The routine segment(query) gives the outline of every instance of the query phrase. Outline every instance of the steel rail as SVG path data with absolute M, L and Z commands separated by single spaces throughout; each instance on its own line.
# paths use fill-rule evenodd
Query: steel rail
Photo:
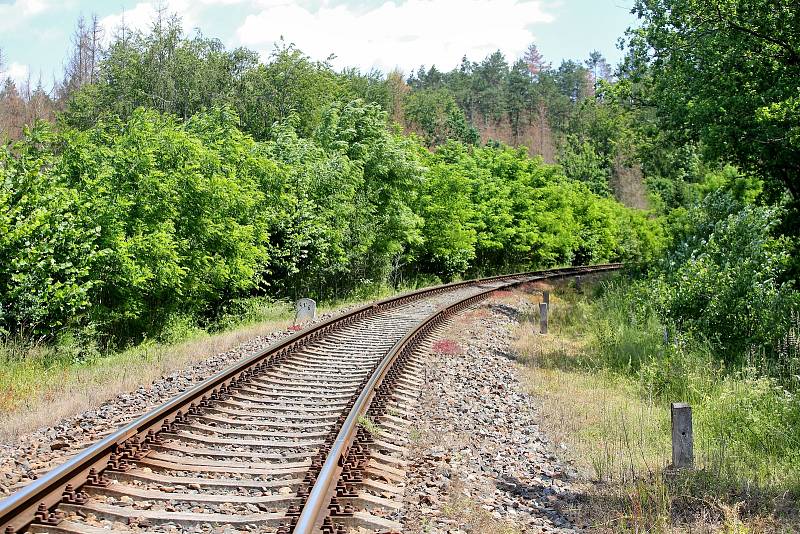
M 521 274 L 509 283 L 486 290 L 449 305 L 421 321 L 409 332 L 393 346 L 380 363 L 363 389 L 343 424 L 325 461 L 296 523 L 291 530 L 292 534 L 313 534 L 322 531 L 323 524 L 329 516 L 328 508 L 336 489 L 337 482 L 342 471 L 342 465 L 355 438 L 360 419 L 365 415 L 382 382 L 402 351 L 428 327 L 457 310 L 464 307 L 465 303 L 471 304 L 489 296 L 493 292 L 517 285 L 539 280 L 559 278 L 585 273 L 599 272 L 619 269 L 622 264 L 608 264 L 597 266 L 563 269 L 542 273 L 538 276 L 532 273 Z
M 53 515 L 50 510 L 105 470 L 111 462 L 124 462 L 147 450 L 148 444 L 158 432 L 181 420 L 192 409 L 216 400 L 239 382 L 267 364 L 284 357 L 311 341 L 318 339 L 339 326 L 344 326 L 378 311 L 461 287 L 506 280 L 529 278 L 502 286 L 506 287 L 529 280 L 532 275 L 549 278 L 602 270 L 619 269 L 621 263 L 579 268 L 568 268 L 504 275 L 440 285 L 413 291 L 361 306 L 306 328 L 224 369 L 90 446 L 35 481 L 0 501 L 0 526 L 5 534 L 12 534 L 23 530 L 34 521 L 42 521 Z M 353 421 L 348 417 L 342 430 L 352 429 Z M 309 497 L 319 494 L 316 483 Z M 359 398 L 367 400 L 363 393 L 374 390 L 368 386 Z M 388 369 L 381 364 L 377 372 Z M 363 402 L 358 402 L 355 406 L 364 407 Z M 311 508 L 304 506 L 304 513 Z

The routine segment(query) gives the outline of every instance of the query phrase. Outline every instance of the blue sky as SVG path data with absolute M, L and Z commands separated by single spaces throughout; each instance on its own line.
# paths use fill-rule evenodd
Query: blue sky
M 2 77 L 10 76 L 19 81 L 30 75 L 34 83 L 41 76 L 46 86 L 51 86 L 54 75 L 59 79 L 70 47 L 70 36 L 79 15 L 98 14 L 108 39 L 124 17 L 128 26 L 144 29 L 151 23 L 158 3 L 183 17 L 185 30 L 201 29 L 204 35 L 220 38 L 227 46 L 245 46 L 258 51 L 267 60 L 275 41 L 282 36 L 317 60 L 335 54 L 334 67 L 357 66 L 364 70 L 375 67 L 385 71 L 399 67 L 405 74 L 422 64 L 448 70 L 456 66 L 464 54 L 476 61 L 499 48 L 509 60 L 519 57 L 530 42 L 536 43 L 548 61 L 556 65 L 563 59 L 584 59 L 593 48 L 599 50 L 615 65 L 622 56 L 615 43 L 627 27 L 637 23 L 630 11 L 634 0 L 353 0 L 167 0 L 147 1 L 125 0 L 0 0 L 0 48 L 3 58 Z

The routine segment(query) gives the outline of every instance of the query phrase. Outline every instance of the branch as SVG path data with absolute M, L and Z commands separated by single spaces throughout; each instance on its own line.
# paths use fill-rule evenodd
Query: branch
M 771 36 L 762 34 L 752 29 L 742 25 L 732 20 L 727 19 L 723 13 L 718 3 L 715 7 L 718 17 L 718 21 L 729 26 L 730 28 L 773 44 L 783 49 L 788 53 L 791 60 L 791 64 L 800 64 L 800 53 L 796 49 L 786 42 Z

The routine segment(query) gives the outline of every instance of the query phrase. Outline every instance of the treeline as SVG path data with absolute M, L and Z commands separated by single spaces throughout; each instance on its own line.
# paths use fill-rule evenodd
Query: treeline
M 155 332 L 175 313 L 209 319 L 229 300 L 248 295 L 296 296 L 307 293 L 317 297 L 342 295 L 361 284 L 425 275 L 440 277 L 524 269 L 549 265 L 638 259 L 653 254 L 660 243 L 657 225 L 643 214 L 596 195 L 523 151 L 504 147 L 470 148 L 453 141 L 432 154 L 414 139 L 388 131 L 385 111 L 357 99 L 346 103 L 335 102 L 320 110 L 319 125 L 304 138 L 299 115 L 272 125 L 270 140 L 257 141 L 239 129 L 240 120 L 231 108 L 212 108 L 184 120 L 152 110 L 136 109 L 125 119 L 103 119 L 87 129 L 61 128 L 55 131 L 42 122 L 0 154 L 0 294 L 2 301 L 0 323 L 5 331 L 46 337 L 66 328 L 91 327 L 102 334 L 124 340 Z
M 627 35 L 629 54 L 613 89 L 625 127 L 621 128 L 633 141 L 659 209 L 667 215 L 667 245 L 664 257 L 651 272 L 651 295 L 662 318 L 678 333 L 711 343 L 717 354 L 735 369 L 752 364 L 757 354 L 768 363 L 756 367 L 755 373 L 777 373 L 791 384 L 795 355 L 783 349 L 796 335 L 793 317 L 800 307 L 796 279 L 800 270 L 798 232 L 798 175 L 800 147 L 794 134 L 800 128 L 796 82 L 800 75 L 800 41 L 790 28 L 797 27 L 799 14 L 788 1 L 738 0 L 721 6 L 709 0 L 640 0 L 633 8 L 643 25 Z
M 583 181 L 599 195 L 614 195 L 629 205 L 648 208 L 647 194 L 642 186 L 643 175 L 633 152 L 622 131 L 625 127 L 615 90 L 616 79 L 610 66 L 600 53 L 594 50 L 584 62 L 565 60 L 557 68 L 548 63 L 535 45 L 531 45 L 522 57 L 510 63 L 499 50 L 477 63 L 464 56 L 460 66 L 444 73 L 434 66 L 427 68 L 421 67 L 407 79 L 411 90 L 404 102 L 404 118 L 411 129 L 419 130 L 430 145 L 436 145 L 446 138 L 456 138 L 466 142 L 502 142 L 515 146 L 522 146 L 552 162 L 559 163 L 570 178 Z
M 465 57 L 457 68 L 445 73 L 434 66 L 404 77 L 402 73 L 360 72 L 354 68 L 337 73 L 325 62 L 312 61 L 291 45 L 281 42 L 267 62 L 261 64 L 257 53 L 244 48 L 227 50 L 219 40 L 200 35 L 184 36 L 179 19 L 160 12 L 150 32 L 136 32 L 124 27 L 118 28 L 109 46 L 102 49 L 103 32 L 96 19 L 78 21 L 63 78 L 46 94 L 41 85 L 17 88 L 9 78 L 2 96 L 9 119 L 0 123 L 0 129 L 13 140 L 22 136 L 22 127 L 37 119 L 51 120 L 60 111 L 66 125 L 85 129 L 104 116 L 127 117 L 140 106 L 187 118 L 202 109 L 230 105 L 240 117 L 242 129 L 259 141 L 270 138 L 272 125 L 293 113 L 298 116 L 300 135 L 309 135 L 318 124 L 320 108 L 330 101 L 347 101 L 357 98 L 380 105 L 405 132 L 419 134 L 429 148 L 454 140 L 476 145 L 494 142 L 525 147 L 550 163 L 560 163 L 569 177 L 588 182 L 592 190 L 606 196 L 614 192 L 617 198 L 635 207 L 647 207 L 646 193 L 642 193 L 640 172 L 627 177 L 623 149 L 614 148 L 608 140 L 595 143 L 592 132 L 587 132 L 579 117 L 592 113 L 581 108 L 601 101 L 601 82 L 612 80 L 611 68 L 597 51 L 584 61 L 565 61 L 554 69 L 533 44 L 520 59 L 510 62 L 498 51 L 477 62 Z
M 684 477 L 661 476 L 649 467 L 624 495 L 636 495 L 626 517 L 645 516 L 647 523 L 624 524 L 639 530 L 694 529 L 696 517 L 720 517 L 719 509 L 733 510 L 731 528 L 784 531 L 797 524 L 797 503 L 800 498 L 800 293 L 797 282 L 800 265 L 800 180 L 800 111 L 797 82 L 800 77 L 800 13 L 794 0 L 635 0 L 633 9 L 640 23 L 625 36 L 627 55 L 613 83 L 603 89 L 601 101 L 587 101 L 578 117 L 593 135 L 592 146 L 609 139 L 614 147 L 622 146 L 639 166 L 648 187 L 652 207 L 663 216 L 666 245 L 660 257 L 635 279 L 609 289 L 601 296 L 595 346 L 587 366 L 594 373 L 599 367 L 637 388 L 648 405 L 665 406 L 679 399 L 691 403 L 695 425 L 695 468 Z M 714 503 L 702 505 L 686 516 L 686 503 Z M 653 480 L 664 480 L 666 484 L 651 488 Z
M 452 277 L 559 264 L 622 259 L 651 267 L 664 319 L 739 352 L 778 339 L 759 334 L 724 343 L 723 321 L 687 323 L 681 317 L 711 317 L 715 310 L 751 309 L 743 304 L 756 285 L 781 296 L 768 321 L 781 326 L 797 268 L 791 164 L 795 157 L 791 83 L 793 68 L 785 46 L 749 37 L 722 24 L 714 30 L 740 52 L 724 54 L 728 65 L 759 54 L 784 73 L 771 83 L 754 67 L 741 67 L 771 92 L 756 96 L 721 85 L 722 75 L 692 72 L 695 64 L 679 55 L 653 56 L 652 49 L 690 34 L 692 25 L 683 20 L 672 31 L 655 13 L 667 4 L 644 2 L 636 8 L 647 24 L 629 35 L 627 60 L 613 72 L 599 54 L 552 67 L 534 46 L 511 64 L 498 51 L 478 63 L 465 58 L 456 69 L 422 68 L 411 74 L 333 70 L 327 62 L 311 60 L 290 44 L 280 43 L 266 63 L 246 48 L 227 50 L 218 39 L 183 34 L 179 19 L 160 14 L 148 33 L 119 28 L 107 49 L 100 49 L 96 21 L 79 25 L 64 82 L 58 85 L 58 119 L 34 128 L 3 151 L 2 323 L 4 330 L 51 333 L 66 324 L 104 324 L 103 331 L 135 336 L 156 328 L 172 312 L 211 318 L 225 301 L 249 294 L 339 296 L 364 283 L 395 282 L 421 276 Z M 779 252 L 780 262 L 754 261 L 755 278 L 736 277 L 736 258 L 703 251 L 728 230 L 737 216 L 749 220 L 741 254 Z M 678 299 L 684 275 L 703 277 L 717 271 L 689 300 Z M 731 141 L 743 123 L 761 151 L 758 159 Z M 736 122 L 706 112 L 715 106 L 743 110 Z M 712 63 L 721 48 L 702 40 L 696 50 Z M 702 87 L 681 82 L 697 76 L 717 89 L 693 101 Z M 72 227 L 77 234 L 57 247 L 41 235 L 67 235 Z M 786 128 L 788 143 L 770 141 L 779 127 Z M 615 199 L 652 210 L 648 212 L 625 209 Z M 24 252 L 42 245 L 42 257 Z

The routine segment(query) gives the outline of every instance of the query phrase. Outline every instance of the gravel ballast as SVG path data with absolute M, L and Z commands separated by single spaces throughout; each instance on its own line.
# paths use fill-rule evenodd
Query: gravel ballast
M 409 458 L 413 467 L 409 469 L 405 501 L 404 532 L 429 534 L 572 532 L 578 531 L 559 511 L 575 501 L 577 488 L 570 481 L 575 472 L 570 466 L 560 463 L 552 452 L 547 438 L 539 429 L 533 401 L 520 383 L 510 349 L 512 328 L 517 325 L 517 317 L 526 304 L 506 293 L 501 300 L 493 299 L 457 317 L 432 341 L 426 364 L 425 386 Z
M 405 532 L 430 534 L 570 532 L 578 531 L 559 511 L 573 506 L 578 488 L 572 483 L 573 469 L 557 460 L 546 437 L 539 429 L 535 404 L 520 383 L 510 349 L 512 329 L 518 324 L 517 317 L 528 303 L 505 291 L 503 296 L 486 302 L 453 318 L 430 342 L 431 349 L 424 357 L 425 376 L 419 413 L 412 430 L 402 519 Z M 286 330 L 253 339 L 229 351 L 164 376 L 148 386 L 112 398 L 99 407 L 0 445 L 0 494 L 8 494 L 80 451 L 90 444 L 225 367 L 294 333 Z

